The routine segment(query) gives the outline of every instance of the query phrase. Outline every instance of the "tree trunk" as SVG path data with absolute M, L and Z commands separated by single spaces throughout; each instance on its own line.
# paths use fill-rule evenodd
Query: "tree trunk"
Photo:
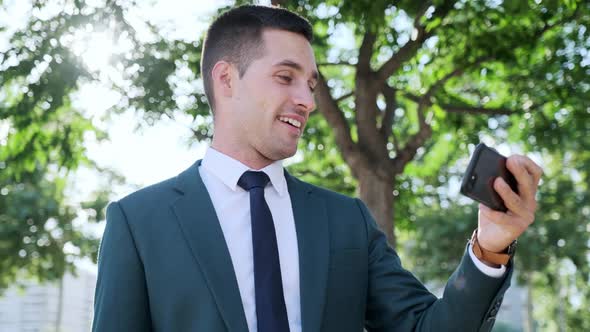
M 359 190 L 359 196 L 370 210 L 381 230 L 386 234 L 388 243 L 391 247 L 395 248 L 396 242 L 394 230 L 394 198 L 393 191 L 395 187 L 394 179 L 384 179 L 377 176 L 373 170 L 363 170 L 358 172 Z

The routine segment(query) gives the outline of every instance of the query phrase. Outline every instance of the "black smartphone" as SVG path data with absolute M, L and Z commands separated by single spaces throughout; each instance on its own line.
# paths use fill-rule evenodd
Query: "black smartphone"
M 494 180 L 498 177 L 502 177 L 515 193 L 518 193 L 517 181 L 514 176 L 510 173 L 506 167 L 506 158 L 493 149 L 480 142 L 476 147 L 472 156 L 461 184 L 460 192 L 464 195 L 484 204 L 489 207 L 495 210 L 506 212 L 507 209 L 502 199 L 493 187 Z

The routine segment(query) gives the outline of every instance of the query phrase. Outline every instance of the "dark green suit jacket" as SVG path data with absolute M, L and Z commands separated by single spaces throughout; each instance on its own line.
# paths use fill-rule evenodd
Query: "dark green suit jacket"
M 243 332 L 248 330 L 245 316 L 230 256 L 211 200 L 199 174 L 198 162 L 176 177 L 143 189 L 109 205 L 107 212 L 107 224 L 100 248 L 98 281 L 96 289 L 93 331 Z M 508 286 L 511 272 L 504 278 L 491 278 L 480 272 L 467 254 L 447 283 L 443 298 L 437 299 L 410 273 L 402 268 L 397 254 L 389 246 L 363 202 L 303 182 L 285 173 L 291 198 L 298 241 L 299 259 L 300 277 L 302 332 L 361 332 L 364 326 L 370 331 L 490 331 L 504 293 Z

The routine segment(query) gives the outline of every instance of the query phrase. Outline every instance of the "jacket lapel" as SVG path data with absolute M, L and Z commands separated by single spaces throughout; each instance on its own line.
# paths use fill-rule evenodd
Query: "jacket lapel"
M 177 177 L 176 189 L 183 195 L 173 203 L 172 208 L 176 216 L 185 238 L 192 252 L 204 275 L 228 331 L 248 331 L 247 324 L 231 259 L 217 216 L 206 188 L 200 176 L 199 169 L 200 160 Z
M 324 310 L 329 261 L 329 234 L 327 212 L 325 203 L 318 195 L 314 195 L 312 187 L 294 178 L 285 172 L 293 210 L 297 235 L 299 255 L 302 331 L 308 332 L 321 330 L 322 314 Z

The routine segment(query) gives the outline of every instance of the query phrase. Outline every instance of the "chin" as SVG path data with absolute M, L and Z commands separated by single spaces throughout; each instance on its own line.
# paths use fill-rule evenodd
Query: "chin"
M 271 160 L 276 161 L 286 159 L 293 156 L 297 152 L 297 148 L 295 147 L 293 148 L 275 150 L 268 154 L 266 154 L 266 157 Z
M 285 159 L 291 157 L 295 155 L 297 151 L 297 145 L 295 145 L 295 146 L 284 151 L 284 155 L 283 159 Z

